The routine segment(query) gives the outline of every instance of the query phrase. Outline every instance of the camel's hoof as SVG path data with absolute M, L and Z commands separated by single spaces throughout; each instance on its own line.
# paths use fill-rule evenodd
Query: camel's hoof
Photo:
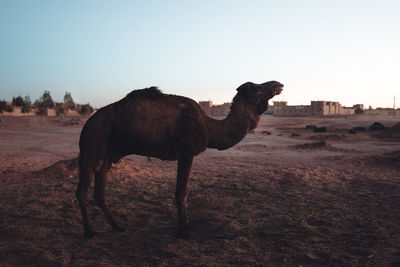
M 113 229 L 113 231 L 121 232 L 125 232 L 125 228 L 121 227 L 117 225 L 116 225 L 112 227 Z
M 92 230 L 86 230 L 84 234 L 85 239 L 86 238 L 90 238 L 94 237 L 98 235 L 98 233 Z

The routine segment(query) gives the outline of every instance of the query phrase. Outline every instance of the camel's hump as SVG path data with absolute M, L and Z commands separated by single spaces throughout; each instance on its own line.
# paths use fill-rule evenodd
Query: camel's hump
M 134 98 L 139 98 L 143 97 L 156 98 L 162 96 L 163 94 L 158 88 L 153 86 L 148 88 L 135 90 L 131 91 L 126 97 L 131 99 Z

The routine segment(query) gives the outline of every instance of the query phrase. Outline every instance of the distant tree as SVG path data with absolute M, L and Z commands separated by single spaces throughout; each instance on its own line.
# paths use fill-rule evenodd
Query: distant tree
M 65 115 L 66 111 L 66 109 L 67 108 L 63 107 L 62 103 L 56 103 L 55 105 L 56 115 Z
M 53 101 L 49 91 L 45 90 L 42 96 L 34 102 L 34 106 L 38 107 L 37 115 L 47 115 L 47 108 L 53 108 L 55 105 Z
M 93 111 L 93 107 L 91 107 L 89 103 L 86 104 L 81 106 L 80 110 L 79 111 L 80 114 L 85 115 L 91 114 Z
M 42 102 L 45 107 L 53 108 L 55 104 L 54 105 L 54 101 L 53 101 L 49 91 L 45 91 L 42 97 Z
M 71 93 L 67 92 L 66 91 L 64 98 L 64 107 L 66 110 L 70 109 L 74 110 L 76 106 L 74 102 L 72 96 L 71 98 Z
M 45 90 L 42 96 L 34 102 L 34 106 L 40 107 L 40 106 L 48 108 L 53 108 L 54 106 L 54 101 L 53 101 L 49 91 Z
M 3 111 L 9 112 L 13 112 L 13 110 L 14 110 L 12 106 L 7 105 L 7 103 L 4 99 L 3 101 L 0 101 L 0 113 L 3 113 Z
M 21 110 L 22 113 L 29 113 L 31 111 L 32 105 L 30 98 L 30 97 L 29 95 L 25 96 L 24 101 L 23 100 L 24 104 Z
M 9 112 L 13 112 L 14 110 L 15 109 L 11 106 L 7 105 L 5 109 L 5 111 Z
M 17 106 L 22 107 L 24 106 L 24 99 L 20 96 L 16 97 L 17 98 L 13 97 L 12 102 L 13 106 Z
M 3 110 L 5 110 L 7 105 L 5 100 L 1 101 L 0 102 L 0 113 L 3 113 Z

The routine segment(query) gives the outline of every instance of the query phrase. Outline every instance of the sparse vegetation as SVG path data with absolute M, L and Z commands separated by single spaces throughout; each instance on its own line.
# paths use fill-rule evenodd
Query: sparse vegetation
M 65 107 L 63 107 L 62 103 L 56 103 L 55 105 L 56 115 L 65 115 L 65 114 L 67 110 Z
M 374 122 L 369 128 L 370 131 L 378 131 L 385 130 L 386 128 L 382 123 L 378 122 Z
M 15 109 L 11 106 L 6 105 L 8 106 L 5 107 L 5 111 L 9 112 L 13 112 L 14 110 Z
M 0 113 L 3 113 L 3 111 L 9 112 L 13 112 L 13 110 L 14 110 L 12 106 L 7 105 L 7 103 L 4 99 L 3 101 L 0 101 Z
M 74 110 L 76 107 L 75 103 L 71 95 L 71 93 L 67 92 L 66 91 L 64 98 L 64 108 L 67 110 L 72 109 L 70 110 Z
M 24 99 L 20 96 L 16 97 L 13 97 L 12 101 L 12 105 L 15 106 L 23 107 L 24 105 Z
M 11 103 L 7 104 L 6 100 L 0 101 L 0 113 L 7 112 L 13 112 L 15 107 L 21 107 L 21 113 L 29 113 L 34 108 L 37 115 L 48 116 L 48 108 L 54 108 L 57 115 L 66 115 L 68 110 L 77 110 L 80 114 L 85 115 L 91 114 L 94 110 L 92 106 L 88 103 L 84 105 L 75 104 L 70 92 L 66 92 L 64 96 L 63 101 L 58 103 L 54 102 L 49 91 L 45 90 L 42 96 L 36 100 L 32 103 L 29 95 L 23 97 L 21 96 L 13 97 Z
M 42 96 L 34 102 L 34 106 L 38 108 L 38 110 L 36 113 L 39 115 L 47 115 L 47 108 L 52 108 L 55 106 L 54 101 L 53 101 L 49 91 L 45 90 Z
M 87 115 L 93 113 L 94 110 L 92 106 L 91 107 L 89 103 L 86 104 L 81 106 L 79 110 L 79 113 L 83 115 Z
M 32 108 L 32 104 L 30 98 L 30 96 L 28 95 L 26 96 L 25 96 L 23 105 L 21 111 L 23 113 L 28 113 L 30 112 Z
M 4 111 L 5 109 L 7 105 L 6 106 L 6 101 L 2 100 L 4 101 L 0 101 L 0 113 L 3 113 L 3 109 Z
M 22 108 L 21 111 L 23 113 L 29 113 L 32 107 L 32 106 L 29 94 L 23 98 L 21 97 L 23 96 L 13 97 L 12 102 L 12 106 L 20 107 Z
M 54 105 L 54 101 L 53 101 L 49 91 L 45 90 L 42 96 L 34 102 L 34 106 L 42 106 L 46 107 L 53 108 L 55 104 Z

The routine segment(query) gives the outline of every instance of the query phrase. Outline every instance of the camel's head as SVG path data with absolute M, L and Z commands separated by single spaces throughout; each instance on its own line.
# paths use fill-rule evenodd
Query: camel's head
M 268 100 L 276 95 L 280 94 L 284 85 L 276 81 L 270 81 L 265 83 L 260 84 L 256 84 L 251 82 L 248 82 L 243 84 L 237 88 L 238 93 L 244 97 L 249 104 L 256 106 L 256 111 L 259 115 L 263 113 L 267 110 L 268 106 Z

